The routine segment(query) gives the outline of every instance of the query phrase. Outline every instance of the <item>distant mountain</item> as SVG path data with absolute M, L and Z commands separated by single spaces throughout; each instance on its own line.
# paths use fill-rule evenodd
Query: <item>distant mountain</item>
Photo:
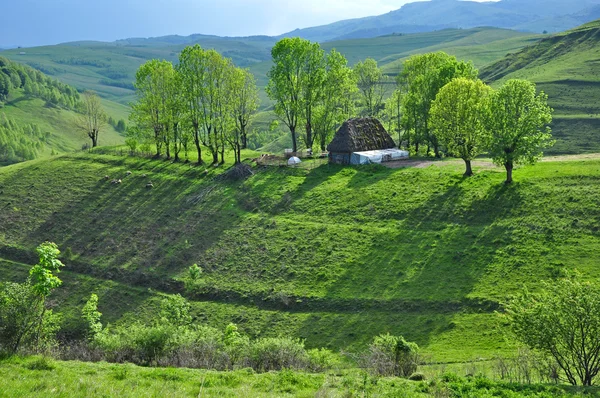
M 566 30 L 598 18 L 600 14 L 600 0 L 503 0 L 496 2 L 483 2 L 452 0 L 433 0 L 408 3 L 398 10 L 378 16 L 340 21 L 332 24 L 304 29 L 297 29 L 280 37 L 292 37 L 297 36 L 320 42 L 345 39 L 374 37 L 394 33 L 416 33 L 451 28 L 470 28 L 482 26 L 488 26 L 534 32 L 557 32 Z

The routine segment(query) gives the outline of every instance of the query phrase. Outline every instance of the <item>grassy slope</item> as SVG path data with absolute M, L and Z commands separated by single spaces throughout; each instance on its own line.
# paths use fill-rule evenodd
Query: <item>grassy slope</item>
M 507 349 L 493 312 L 498 302 L 527 285 L 535 287 L 540 280 L 561 276 L 565 270 L 577 268 L 589 278 L 600 279 L 595 255 L 600 247 L 599 230 L 600 160 L 543 163 L 516 171 L 517 184 L 505 188 L 501 171 L 486 167 L 470 180 L 461 178 L 461 164 L 447 161 L 424 169 L 345 168 L 325 165 L 315 169 L 264 169 L 244 183 L 212 181 L 201 168 L 156 161 L 95 154 L 62 156 L 51 160 L 30 162 L 0 169 L 0 257 L 23 263 L 33 263 L 32 250 L 39 242 L 50 239 L 71 250 L 74 257 L 67 261 L 71 283 L 64 286 L 72 318 L 90 291 L 100 291 L 102 299 L 101 309 L 111 322 L 125 315 L 140 316 L 153 309 L 157 292 L 181 292 L 181 284 L 176 281 L 194 261 L 204 268 L 208 291 L 194 299 L 197 320 L 221 327 L 232 320 L 252 335 L 293 334 L 307 339 L 308 346 L 361 347 L 379 332 L 401 333 L 423 346 L 436 360 L 453 361 L 489 356 Z M 25 274 L 27 266 L 5 262 L 2 272 L 14 279 Z M 128 169 L 134 173 L 117 186 L 104 181 L 103 175 L 122 178 Z M 156 184 L 153 190 L 145 189 L 147 178 Z
M 110 43 L 85 42 L 62 45 L 2 51 L 2 55 L 12 60 L 37 66 L 47 73 L 79 88 L 92 89 L 98 92 L 106 98 L 126 104 L 133 99 L 133 91 L 129 88 L 121 88 L 108 85 L 105 80 L 110 80 L 110 84 L 120 84 L 131 85 L 138 67 L 147 59 L 157 58 L 175 61 L 180 51 L 186 44 L 160 39 L 121 41 Z M 476 46 L 492 42 L 496 43 L 499 53 L 491 56 L 476 57 L 475 64 L 481 65 L 499 58 L 519 46 L 523 46 L 535 36 L 528 34 L 493 28 L 477 28 L 465 30 L 450 30 L 412 35 L 379 37 L 371 39 L 347 40 L 322 44 L 327 49 L 334 47 L 346 55 L 352 64 L 367 57 L 372 57 L 385 63 L 389 63 L 420 49 L 434 46 L 438 48 L 472 46 Z M 260 88 L 267 85 L 267 73 L 270 66 L 270 47 L 275 43 L 275 39 L 256 38 L 233 39 L 210 37 L 201 37 L 194 41 L 206 48 L 214 48 L 235 61 L 238 65 L 250 67 L 257 77 Z M 268 101 L 263 93 L 262 97 L 266 106 Z M 508 40 L 506 46 L 501 42 Z
M 81 149 L 82 145 L 90 141 L 84 134 L 74 128 L 75 121 L 78 116 L 75 112 L 46 106 L 45 100 L 28 97 L 20 93 L 10 98 L 0 110 L 1 113 L 21 124 L 33 123 L 39 126 L 43 132 L 52 132 L 51 143 L 45 147 L 44 153 L 48 155 L 53 151 L 58 152 L 71 151 Z M 99 145 L 117 145 L 123 143 L 123 136 L 116 131 L 108 123 L 100 133 Z M 107 113 L 117 120 L 121 118 L 127 119 L 126 108 L 119 104 L 104 100 L 103 104 Z
M 442 381 L 439 374 L 431 375 L 426 369 L 427 381 L 417 382 L 396 378 L 373 378 L 354 370 L 338 370 L 323 374 L 310 374 L 286 370 L 261 374 L 257 374 L 247 369 L 224 372 L 169 368 L 144 368 L 127 364 L 88 363 L 76 362 L 57 362 L 36 357 L 16 358 L 0 361 L 0 376 L 3 381 L 0 397 L 26 396 L 31 397 L 67 397 L 74 396 L 97 397 L 260 397 L 352 397 L 356 396 L 393 397 L 429 397 L 452 396 L 487 397 L 498 396 L 521 397 L 600 397 L 598 388 L 588 388 L 551 385 L 524 385 L 504 383 L 477 378 L 459 378 L 450 383 Z
M 565 153 L 597 152 L 600 147 L 600 20 L 573 30 L 549 37 L 531 46 L 525 48 L 483 69 L 482 77 L 497 86 L 509 78 L 523 78 L 536 82 L 539 88 L 549 94 L 549 103 L 555 110 L 553 130 L 558 143 L 551 151 Z

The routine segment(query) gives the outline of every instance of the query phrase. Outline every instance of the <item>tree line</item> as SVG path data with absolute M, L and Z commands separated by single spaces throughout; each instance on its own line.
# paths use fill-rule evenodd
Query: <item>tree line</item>
M 507 183 L 512 182 L 512 172 L 515 163 L 532 163 L 542 156 L 542 149 L 554 144 L 547 125 L 552 121 L 552 110 L 547 104 L 547 97 L 543 92 L 537 93 L 534 83 L 523 80 L 510 80 L 497 90 L 493 90 L 478 79 L 478 70 L 469 62 L 463 62 L 443 52 L 438 52 L 412 56 L 403 63 L 401 72 L 396 78 L 396 87 L 389 98 L 385 100 L 389 80 L 372 58 L 360 62 L 352 69 L 348 68 L 345 58 L 334 50 L 325 55 L 319 44 L 298 38 L 288 39 L 277 42 L 272 51 L 273 65 L 269 73 L 268 95 L 275 103 L 275 112 L 289 129 L 294 151 L 296 151 L 298 127 L 305 127 L 301 137 L 307 148 L 312 148 L 316 135 L 322 150 L 342 121 L 351 116 L 366 115 L 381 118 L 391 132 L 396 132 L 398 144 L 417 154 L 424 152 L 427 156 L 431 153 L 438 158 L 445 154 L 462 158 L 466 165 L 465 176 L 472 175 L 471 161 L 480 154 L 488 153 L 498 165 L 505 166 L 507 173 Z
M 167 159 L 180 160 L 182 153 L 187 160 L 189 151 L 196 149 L 199 164 L 203 162 L 203 148 L 207 148 L 213 164 L 224 163 L 224 154 L 227 147 L 234 151 L 236 164 L 241 161 L 241 150 L 247 147 L 248 139 L 248 126 L 252 115 L 258 109 L 259 101 L 255 78 L 248 70 L 236 67 L 230 59 L 224 57 L 214 50 L 206 50 L 197 45 L 185 47 L 179 57 L 179 63 L 175 65 L 167 61 L 151 60 L 142 65 L 136 73 L 135 86 L 138 98 L 132 106 L 130 118 L 133 127 L 127 130 L 130 138 L 144 142 L 150 141 L 155 145 L 157 157 L 165 153 Z
M 66 109 L 76 110 L 80 99 L 79 92 L 73 87 L 58 81 L 47 76 L 38 70 L 25 65 L 10 61 L 4 57 L 0 57 L 0 105 L 8 99 L 9 95 L 18 90 L 22 90 L 27 95 L 45 100 L 48 105 L 59 107 Z
M 48 141 L 50 137 L 50 133 L 46 132 L 42 132 L 38 125 L 32 124 L 21 125 L 17 123 L 3 114 L 0 114 L 0 165 L 10 164 L 35 159 L 44 146 Z

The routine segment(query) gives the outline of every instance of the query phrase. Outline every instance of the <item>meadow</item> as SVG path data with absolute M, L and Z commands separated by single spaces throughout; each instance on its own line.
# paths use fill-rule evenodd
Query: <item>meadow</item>
M 4 258 L 2 274 L 21 281 L 34 260 L 33 248 L 46 239 L 58 243 L 65 254 L 65 285 L 55 294 L 57 307 L 65 313 L 64 333 L 76 334 L 80 308 L 92 292 L 97 293 L 105 320 L 112 323 L 152 315 L 162 294 L 184 293 L 182 279 L 191 263 L 203 268 L 204 289 L 189 296 L 196 321 L 221 329 L 231 321 L 252 337 L 290 335 L 306 339 L 307 346 L 360 351 L 379 333 L 400 334 L 418 343 L 433 362 L 458 362 L 509 354 L 515 349 L 505 339 L 502 319 L 496 313 L 507 298 L 525 287 L 536 290 L 540 280 L 552 280 L 575 268 L 591 281 L 600 277 L 594 259 L 600 243 L 598 233 L 600 160 L 593 158 L 548 161 L 516 170 L 514 186 L 503 185 L 503 172 L 485 161 L 477 162 L 475 177 L 464 179 L 460 161 L 433 162 L 427 167 L 392 169 L 376 166 L 352 168 L 324 164 L 315 168 L 255 168 L 255 175 L 243 182 L 219 178 L 220 169 L 98 152 L 62 156 L 0 168 L 0 258 Z M 104 175 L 124 180 L 117 186 L 105 180 Z M 155 188 L 145 188 L 150 179 Z

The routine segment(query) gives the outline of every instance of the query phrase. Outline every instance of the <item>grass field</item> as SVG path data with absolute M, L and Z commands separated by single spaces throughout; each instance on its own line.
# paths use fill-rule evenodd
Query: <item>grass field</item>
M 422 381 L 412 381 L 396 378 L 374 378 L 359 370 L 341 369 L 324 374 L 308 374 L 288 370 L 259 374 L 247 369 L 226 372 L 165 368 L 143 368 L 128 364 L 122 365 L 102 363 L 60 362 L 37 357 L 11 359 L 0 361 L 0 376 L 3 380 L 0 397 L 70 397 L 74 396 L 97 397 L 264 397 L 411 397 L 522 397 L 600 397 L 598 388 L 579 388 L 551 385 L 523 385 L 492 381 L 482 377 L 462 377 L 449 373 Z
M 184 292 L 180 280 L 188 266 L 197 262 L 204 270 L 206 287 L 201 294 L 191 296 L 196 320 L 221 328 L 232 321 L 252 336 L 287 334 L 305 338 L 309 347 L 325 346 L 336 349 L 362 349 L 374 335 L 388 331 L 418 342 L 433 361 L 452 362 L 491 357 L 509 352 L 498 316 L 494 314 L 503 300 L 527 286 L 535 290 L 540 280 L 556 278 L 575 268 L 592 281 L 600 278 L 596 257 L 599 248 L 600 160 L 593 158 L 544 162 L 515 171 L 515 185 L 504 186 L 502 171 L 485 162 L 478 163 L 475 178 L 463 179 L 461 162 L 437 162 L 426 168 L 388 169 L 374 166 L 354 168 L 324 165 L 319 167 L 256 169 L 256 174 L 244 183 L 214 179 L 220 170 L 139 158 L 81 153 L 0 168 L 0 258 L 4 258 L 2 275 L 21 280 L 35 259 L 32 249 L 44 240 L 53 240 L 69 253 L 63 291 L 57 295 L 57 303 L 65 299 L 66 324 L 75 322 L 81 305 L 92 291 L 101 297 L 100 309 L 111 323 L 153 312 L 160 294 Z M 105 181 L 104 176 L 123 179 L 121 186 Z M 144 188 L 149 179 L 155 184 L 153 189 Z

